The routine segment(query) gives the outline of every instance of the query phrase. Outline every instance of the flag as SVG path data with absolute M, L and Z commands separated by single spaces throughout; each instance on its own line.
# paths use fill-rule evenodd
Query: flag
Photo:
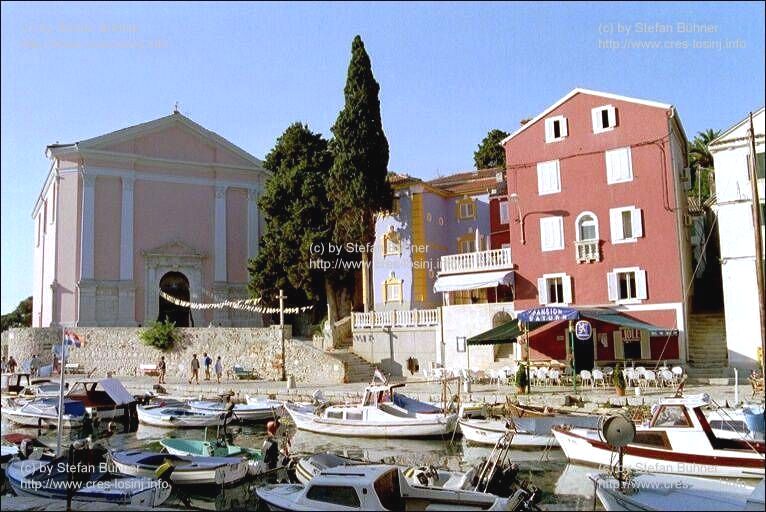
M 85 343 L 76 333 L 66 330 L 64 336 L 65 345 L 69 346 L 73 346 L 77 348 L 83 347 Z
M 373 379 L 379 379 L 382 383 L 386 383 L 387 381 L 385 377 L 376 366 L 374 373 Z

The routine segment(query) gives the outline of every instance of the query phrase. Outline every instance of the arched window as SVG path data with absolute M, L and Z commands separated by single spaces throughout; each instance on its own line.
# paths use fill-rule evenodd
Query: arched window
M 591 212 L 583 212 L 576 218 L 576 231 L 577 241 L 594 241 L 599 239 L 598 226 L 598 221 L 596 215 Z

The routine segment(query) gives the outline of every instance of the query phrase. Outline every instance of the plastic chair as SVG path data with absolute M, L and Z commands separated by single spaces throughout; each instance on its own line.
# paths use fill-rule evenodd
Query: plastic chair
M 683 368 L 679 366 L 676 366 L 672 368 L 671 372 L 673 373 L 674 377 L 674 383 L 678 384 L 682 380 L 684 372 Z
M 657 388 L 658 384 L 655 371 L 647 370 L 645 373 L 644 379 L 646 387 L 653 386 Z
M 551 385 L 560 386 L 561 384 L 561 374 L 559 370 L 555 369 L 551 369 L 548 373 L 548 377 L 551 384 Z
M 593 386 L 595 387 L 599 382 L 602 387 L 606 387 L 606 385 L 604 375 L 602 371 L 597 369 L 594 369 L 592 373 Z
M 581 382 L 584 387 L 587 383 L 593 386 L 593 380 L 591 372 L 587 370 L 582 370 L 579 375 L 580 375 Z

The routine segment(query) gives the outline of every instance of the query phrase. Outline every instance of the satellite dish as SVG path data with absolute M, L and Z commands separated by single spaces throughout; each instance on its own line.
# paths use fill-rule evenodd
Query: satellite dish
M 599 430 L 600 436 L 602 440 L 612 447 L 619 448 L 626 446 L 634 440 L 636 432 L 635 425 L 630 419 L 623 415 L 613 415 L 602 420 Z

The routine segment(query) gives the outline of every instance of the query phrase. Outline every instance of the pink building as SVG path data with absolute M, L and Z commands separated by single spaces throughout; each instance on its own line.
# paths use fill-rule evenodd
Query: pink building
M 219 310 L 192 311 L 174 305 L 159 296 L 161 288 L 172 296 L 198 303 L 247 296 L 247 259 L 257 254 L 261 221 L 256 202 L 269 174 L 257 158 L 175 111 L 169 116 L 76 143 L 47 146 L 51 168 L 33 211 L 35 235 L 33 310 L 33 326 L 133 326 L 168 317 L 180 325 L 259 325 L 260 319 L 256 314 Z
M 687 206 L 684 184 L 687 162 L 686 138 L 679 117 L 672 105 L 576 88 L 518 129 L 502 142 L 506 151 L 510 240 L 515 268 L 515 308 L 519 311 L 542 305 L 611 308 L 641 322 L 659 327 L 655 330 L 595 326 L 600 330 L 576 358 L 590 361 L 686 359 L 686 337 L 691 271 Z M 563 325 L 531 337 L 532 352 L 541 358 L 563 359 L 570 354 Z

